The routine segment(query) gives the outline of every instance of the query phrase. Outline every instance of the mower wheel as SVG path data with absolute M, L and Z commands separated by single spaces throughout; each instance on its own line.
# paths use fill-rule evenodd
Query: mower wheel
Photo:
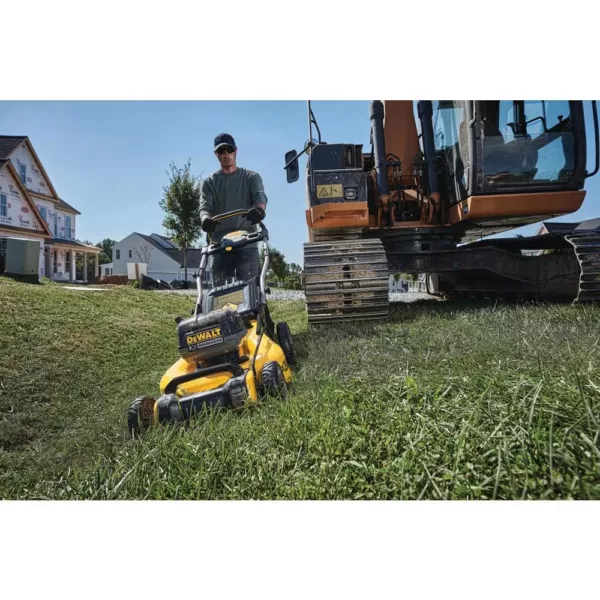
M 263 389 L 266 396 L 273 396 L 285 399 L 288 391 L 283 372 L 280 365 L 275 361 L 270 361 L 264 365 L 261 372 Z
M 293 340 L 291 332 L 286 322 L 279 322 L 277 325 L 277 340 L 283 351 L 287 361 L 290 365 L 294 365 L 296 362 L 296 357 L 293 344 Z
M 150 427 L 152 423 L 153 413 L 155 402 L 156 402 L 154 398 L 147 396 L 137 398 L 130 406 L 127 415 L 128 429 L 132 432 L 142 429 L 146 429 Z

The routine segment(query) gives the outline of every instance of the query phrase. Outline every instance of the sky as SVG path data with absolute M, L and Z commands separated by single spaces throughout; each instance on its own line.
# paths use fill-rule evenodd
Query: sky
M 218 133 L 227 132 L 233 135 L 239 148 L 237 165 L 257 171 L 262 177 L 269 202 L 266 223 L 270 233 L 270 243 L 284 254 L 289 262 L 302 263 L 303 244 L 308 238 L 304 211 L 306 206 L 303 176 L 305 162 L 301 160 L 301 176 L 298 182 L 288 185 L 283 167 L 285 153 L 292 148 L 301 151 L 308 136 L 306 101 L 21 101 L 0 101 L 0 135 L 28 135 L 59 196 L 83 213 L 77 219 L 77 238 L 95 243 L 107 237 L 118 241 L 134 231 L 146 234 L 164 232 L 162 225 L 163 214 L 158 204 L 168 181 L 168 169 L 171 162 L 181 167 L 190 158 L 193 173 L 206 176 L 219 167 L 212 150 L 213 139 Z M 313 101 L 312 105 L 324 141 L 359 143 L 369 150 L 369 101 Z M 600 216 L 600 174 L 586 182 L 587 196 L 579 212 L 554 220 L 561 221 L 583 220 Z M 592 122 L 587 101 L 586 111 L 588 134 L 588 169 L 593 169 L 594 151 Z M 502 235 L 532 234 L 537 226 L 528 226 Z

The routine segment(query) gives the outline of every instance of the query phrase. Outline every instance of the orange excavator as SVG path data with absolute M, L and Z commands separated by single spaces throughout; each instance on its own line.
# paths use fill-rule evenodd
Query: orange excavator
M 595 169 L 587 172 L 587 144 L 583 102 L 579 101 L 417 101 L 416 108 L 412 101 L 373 101 L 370 105 L 370 152 L 364 152 L 361 144 L 324 142 L 309 100 L 308 105 L 309 138 L 300 154 L 295 149 L 285 154 L 286 179 L 291 184 L 300 178 L 299 156 L 308 156 L 305 177 L 309 241 L 304 244 L 304 285 L 309 323 L 387 318 L 389 310 L 389 276 L 396 273 L 425 274 L 428 293 L 444 297 L 493 297 L 560 301 L 593 302 L 600 300 L 600 229 L 555 230 L 540 236 L 492 238 L 488 236 L 576 211 L 583 205 L 585 181 L 599 171 L 599 134 L 596 102 L 591 103 L 595 148 Z

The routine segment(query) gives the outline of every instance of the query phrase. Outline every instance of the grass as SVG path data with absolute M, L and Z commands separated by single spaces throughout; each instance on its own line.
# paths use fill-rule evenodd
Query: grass
M 184 427 L 167 426 L 132 441 L 125 430 L 125 412 L 133 397 L 155 392 L 162 373 L 177 357 L 174 317 L 189 314 L 192 298 L 116 287 L 103 292 L 73 291 L 56 284 L 33 286 L 0 279 L 0 498 L 113 499 L 600 499 L 600 308 L 546 305 L 520 306 L 427 301 L 394 305 L 389 322 L 331 326 L 326 330 L 307 327 L 302 302 L 272 302 L 274 320 L 287 320 L 294 334 L 299 357 L 294 388 L 286 401 L 273 401 L 242 413 L 215 413 Z

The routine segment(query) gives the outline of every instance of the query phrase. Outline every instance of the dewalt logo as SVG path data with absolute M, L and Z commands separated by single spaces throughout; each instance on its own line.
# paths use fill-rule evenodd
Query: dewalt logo
M 221 336 L 221 330 L 219 326 L 210 330 L 202 331 L 194 334 L 190 334 L 186 336 L 186 341 L 188 345 L 196 344 L 217 338 Z

